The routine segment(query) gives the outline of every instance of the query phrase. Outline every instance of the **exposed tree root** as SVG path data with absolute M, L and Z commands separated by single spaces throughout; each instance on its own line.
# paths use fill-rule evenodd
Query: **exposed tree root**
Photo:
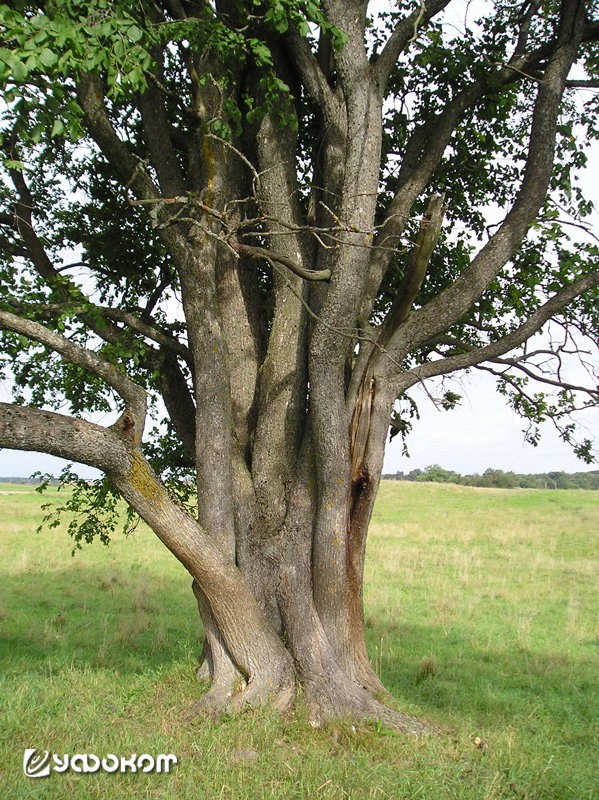
M 293 701 L 294 695 L 294 687 L 284 686 L 273 692 L 272 685 L 268 682 L 262 682 L 255 679 L 251 679 L 245 688 L 232 697 L 232 705 L 231 709 L 233 713 L 239 711 L 245 707 L 256 707 L 267 706 L 276 710 L 282 711 L 287 709 Z
M 387 728 L 415 737 L 440 732 L 433 725 L 386 706 L 357 684 L 344 683 L 340 685 L 320 677 L 315 680 L 304 681 L 304 690 L 309 713 L 309 723 L 316 727 L 335 719 L 349 719 L 355 722 L 372 721 L 380 722 Z
M 213 719 L 217 719 L 224 714 L 234 714 L 251 707 L 268 707 L 278 711 L 287 710 L 293 702 L 295 693 L 295 686 L 283 684 L 274 690 L 272 680 L 267 679 L 251 678 L 248 682 L 238 673 L 234 676 L 228 675 L 224 678 L 214 680 L 208 692 L 199 700 L 187 709 L 184 715 L 184 720 L 189 722 L 200 716 L 207 716 Z M 198 672 L 203 668 L 199 667 Z
M 314 679 L 302 681 L 303 694 L 308 711 L 308 720 L 312 726 L 317 727 L 329 721 L 343 719 L 355 722 L 373 721 L 382 723 L 386 728 L 416 737 L 440 732 L 433 725 L 391 708 L 378 700 L 362 687 L 352 682 L 339 684 L 321 676 Z M 236 683 L 215 682 L 202 698 L 187 709 L 183 720 L 190 722 L 201 716 L 216 719 L 225 714 L 236 714 L 247 708 L 266 707 L 278 711 L 286 711 L 293 705 L 296 695 L 294 687 L 284 686 L 274 691 L 270 682 L 252 679 L 248 683 L 239 678 Z

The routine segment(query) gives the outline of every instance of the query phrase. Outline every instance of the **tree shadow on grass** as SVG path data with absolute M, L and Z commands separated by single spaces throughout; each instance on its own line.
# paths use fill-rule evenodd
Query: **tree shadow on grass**
M 75 563 L 67 568 L 52 570 L 24 570 L 14 575 L 2 575 L 0 589 L 0 673 L 50 668 L 55 670 L 76 665 L 113 669 L 125 674 L 166 664 L 199 650 L 200 625 L 188 582 L 175 577 L 157 576 L 143 569 L 127 570 L 119 567 L 89 566 Z
M 599 714 L 599 695 L 597 691 L 596 676 L 599 669 L 599 658 L 594 652 L 577 658 L 561 653 L 541 652 L 505 642 L 486 647 L 474 645 L 471 636 L 456 629 L 447 637 L 440 626 L 401 625 L 401 643 L 393 648 L 393 630 L 387 630 L 386 647 L 381 649 L 379 660 L 382 681 L 392 694 L 433 714 L 438 709 L 463 717 L 476 717 L 482 725 L 510 726 L 518 719 L 528 720 L 526 724 L 534 729 L 533 717 L 546 717 L 554 727 L 564 724 L 596 725 Z

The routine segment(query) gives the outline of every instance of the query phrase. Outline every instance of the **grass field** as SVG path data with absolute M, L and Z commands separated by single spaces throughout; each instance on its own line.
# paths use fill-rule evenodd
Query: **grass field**
M 443 733 L 416 742 L 369 725 L 335 724 L 312 730 L 300 710 L 288 718 L 256 711 L 219 722 L 183 722 L 185 710 L 202 690 L 194 678 L 200 626 L 188 576 L 145 528 L 106 547 L 94 545 L 71 557 L 72 542 L 61 529 L 35 534 L 41 516 L 39 496 L 26 486 L 0 486 L 0 798 L 101 799 L 139 798 L 260 800 L 264 798 L 366 798 L 421 799 L 599 800 L 599 492 L 476 489 L 447 485 L 388 482 L 382 486 L 371 528 L 365 594 L 368 641 L 373 662 L 401 708 L 436 723 Z M 99 756 L 174 753 L 180 761 L 168 774 L 57 774 L 38 780 L 25 777 L 22 766 L 25 747 L 60 754 L 93 753 Z

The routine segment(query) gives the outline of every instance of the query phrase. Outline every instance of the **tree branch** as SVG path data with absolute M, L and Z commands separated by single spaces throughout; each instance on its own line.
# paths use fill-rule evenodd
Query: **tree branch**
M 599 389 L 596 387 L 591 388 L 569 383 L 565 381 L 556 380 L 535 372 L 529 366 L 525 364 L 519 359 L 505 358 L 505 359 L 498 357 L 490 360 L 493 362 L 508 369 L 516 368 L 535 381 L 552 386 L 577 392 L 582 392 L 590 395 L 594 400 L 599 401 Z M 496 373 L 501 375 L 503 373 Z
M 410 376 L 409 385 L 402 387 L 402 391 L 417 382 L 432 377 L 471 367 L 486 361 L 491 361 L 500 357 L 523 343 L 539 330 L 554 316 L 577 297 L 599 285 L 599 271 L 585 276 L 557 293 L 535 311 L 530 316 L 522 325 L 498 341 L 480 348 L 474 348 L 466 353 L 450 356 L 412 368 L 405 375 Z
M 334 115 L 334 109 L 339 104 L 315 55 L 311 49 L 309 41 L 294 28 L 290 28 L 286 36 L 286 41 L 293 58 L 294 66 L 310 99 L 314 102 L 323 115 L 325 120 L 330 120 Z
M 137 106 L 141 114 L 145 135 L 162 192 L 168 196 L 183 194 L 186 189 L 185 180 L 170 138 L 171 126 L 167 117 L 163 95 L 153 83 L 149 83 L 144 91 L 137 96 Z M 152 48 L 152 55 L 157 65 L 157 73 L 162 73 L 163 48 Z
M 525 433 L 525 439 L 530 442 L 536 442 L 537 436 L 534 426 L 546 418 L 551 421 L 561 438 L 568 443 L 572 443 L 572 437 L 571 424 L 562 427 L 558 421 L 565 417 L 570 417 L 573 412 L 596 407 L 597 401 L 593 400 L 589 402 L 570 406 L 567 410 L 546 405 L 542 409 L 540 418 L 533 420 L 528 417 L 528 429 Z M 531 408 L 539 405 L 537 399 L 529 395 L 515 379 L 506 372 L 500 372 L 486 365 L 476 365 L 477 370 L 488 373 L 510 385 L 518 398 L 524 398 Z M 585 450 L 581 452 L 575 447 L 575 453 L 589 463 L 598 460 Z
M 82 319 L 87 319 L 91 308 L 100 315 L 108 319 L 123 323 L 136 332 L 153 341 L 182 358 L 191 366 L 192 358 L 189 349 L 177 339 L 167 334 L 154 325 L 150 325 L 131 312 L 116 308 L 99 306 L 86 302 L 85 306 L 80 307 L 74 306 L 69 308 L 69 313 Z M 25 304 L 9 296 L 6 301 L 14 310 L 18 314 L 25 312 L 40 319 L 53 320 L 65 311 L 64 304 Z
M 468 86 L 456 95 L 439 114 L 428 119 L 412 133 L 407 143 L 401 166 L 396 193 L 389 206 L 384 220 L 380 225 L 369 270 L 368 288 L 365 303 L 369 308 L 392 258 L 393 253 L 406 226 L 413 204 L 426 187 L 439 164 L 455 130 L 457 123 L 466 111 L 477 103 L 486 95 L 521 79 L 526 70 L 550 57 L 556 48 L 556 42 L 550 42 L 539 47 L 532 53 L 515 60 L 508 65 L 497 65 L 498 69 Z
M 511 60 L 524 54 L 527 46 L 531 24 L 534 17 L 538 12 L 541 6 L 542 0 L 527 0 L 524 4 L 525 10 L 521 17 L 521 22 L 518 40 Z
M 83 420 L 52 412 L 4 403 L 0 403 L 0 448 L 4 448 L 47 453 L 62 458 L 91 466 L 106 472 L 118 470 L 124 462 L 125 446 L 119 435 L 118 425 L 107 428 Z
M 255 247 L 246 245 L 230 240 L 229 244 L 236 253 L 248 255 L 254 258 L 260 258 L 270 262 L 271 260 L 282 264 L 298 276 L 305 280 L 312 281 L 328 281 L 331 277 L 331 272 L 329 269 L 321 270 L 316 270 L 306 269 L 289 257 L 261 247 Z
M 415 38 L 419 30 L 425 26 L 428 22 L 448 5 L 451 0 L 429 0 L 424 3 L 408 17 L 398 22 L 396 26 L 375 63 L 374 68 L 377 74 L 381 90 L 384 91 L 394 66 L 399 56 L 403 51 Z
M 565 83 L 567 88 L 580 88 L 595 89 L 599 89 L 599 79 L 590 79 L 586 80 L 569 80 Z
M 515 253 L 545 200 L 552 172 L 558 118 L 566 79 L 576 55 L 584 13 L 578 13 L 576 37 L 557 49 L 546 68 L 544 80 L 539 86 L 533 114 L 528 154 L 521 187 L 511 208 L 500 227 L 465 270 L 450 286 L 413 314 L 396 334 L 388 349 L 398 361 L 417 342 L 421 342 L 448 328 L 466 312 Z
M 159 199 L 161 195 L 145 170 L 139 158 L 132 153 L 124 142 L 120 139 L 111 123 L 105 106 L 101 83 L 97 75 L 90 73 L 85 73 L 81 78 L 77 86 L 77 95 L 79 103 L 84 111 L 89 131 L 92 137 L 96 142 L 119 176 L 124 185 L 130 187 L 136 196 L 141 200 Z
M 123 323 L 133 330 L 139 333 L 170 351 L 181 357 L 192 367 L 193 361 L 189 348 L 173 337 L 166 334 L 154 325 L 149 325 L 134 314 L 130 312 L 123 310 L 105 307 L 96 307 L 101 314 L 110 319 Z
M 494 363 L 509 369 L 518 369 L 533 380 L 573 391 L 585 392 L 599 399 L 599 393 L 597 387 L 590 388 L 585 386 L 572 384 L 562 380 L 559 376 L 561 366 L 561 360 L 559 351 L 539 349 L 531 352 L 524 352 L 521 356 L 506 358 L 497 357 L 488 359 L 489 362 Z M 440 350 L 435 345 L 446 345 L 472 353 L 477 351 L 476 346 L 449 336 L 440 336 L 425 344 L 433 346 L 434 351 L 445 358 L 449 358 Z M 553 379 L 541 373 L 533 371 L 532 366 L 542 371 L 542 366 L 533 362 L 529 364 L 530 360 L 538 355 L 543 355 L 557 359 L 560 365 L 556 372 L 559 378 Z M 500 377 L 503 373 L 498 372 L 493 373 Z
M 152 357 L 156 359 L 155 365 L 159 373 L 159 378 L 161 394 L 173 426 L 183 445 L 192 463 L 195 463 L 196 415 L 196 408 L 189 387 L 178 362 L 171 352 L 163 353 L 154 353 Z
M 65 285 L 65 279 L 51 261 L 33 225 L 34 201 L 23 175 L 19 170 L 10 170 L 10 176 L 19 195 L 19 201 L 16 206 L 12 221 L 12 226 L 18 233 L 25 247 L 25 256 L 31 260 L 34 268 L 55 294 L 65 302 L 72 302 L 76 297 L 84 304 L 89 304 L 88 299 L 74 282 L 70 280 Z M 117 327 L 108 321 L 102 325 L 98 325 L 96 320 L 88 315 L 82 315 L 82 320 L 99 336 L 106 341 L 114 343 L 118 340 L 120 333 Z M 7 150 L 13 158 L 17 153 L 14 138 L 12 136 Z M 15 251 L 14 255 L 22 255 Z
M 24 319 L 12 313 L 0 310 L 0 328 L 20 334 L 39 342 L 62 355 L 66 360 L 99 377 L 115 390 L 124 401 L 135 421 L 137 439 L 141 440 L 145 419 L 147 402 L 145 390 L 133 382 L 123 373 L 112 364 L 106 361 L 95 353 L 80 346 L 40 324 L 31 320 Z
M 380 346 L 385 347 L 394 333 L 407 318 L 422 284 L 435 246 L 440 234 L 446 208 L 443 195 L 432 195 L 426 214 L 422 217 L 419 237 L 413 249 L 405 275 L 397 291 L 396 296 L 389 312 L 382 325 L 379 337 Z

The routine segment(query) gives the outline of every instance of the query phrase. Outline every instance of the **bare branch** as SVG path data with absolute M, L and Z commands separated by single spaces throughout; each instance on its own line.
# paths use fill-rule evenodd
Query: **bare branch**
M 562 361 L 560 353 L 566 352 L 561 346 L 556 350 L 542 348 L 527 352 L 526 341 L 522 343 L 525 349 L 521 355 L 507 358 L 496 357 L 487 359 L 489 362 L 504 366 L 506 370 L 517 369 L 525 374 L 533 380 L 564 389 L 580 392 L 584 392 L 599 399 L 599 391 L 596 385 L 592 387 L 569 383 L 561 378 Z M 444 345 L 460 349 L 468 353 L 473 353 L 477 351 L 476 346 L 450 336 L 439 336 L 425 344 L 434 347 L 434 351 L 443 357 L 448 358 L 437 346 Z M 551 370 L 551 374 L 556 374 L 557 378 L 551 378 L 544 372 L 549 372 L 550 368 L 531 360 L 540 356 L 547 356 L 547 363 L 551 360 L 557 360 L 557 367 Z M 570 351 L 568 355 L 580 355 L 580 350 Z M 501 376 L 506 373 L 495 371 L 494 374 Z M 477 364 L 472 366 L 481 366 Z
M 290 28 L 287 34 L 286 39 L 290 51 L 293 56 L 293 63 L 309 96 L 323 114 L 325 119 L 330 119 L 334 114 L 334 109 L 340 103 L 332 91 L 315 55 L 311 50 L 309 41 L 300 35 L 296 29 Z
M 438 240 L 441 230 L 446 208 L 443 195 L 434 195 L 430 198 L 428 209 L 422 220 L 418 239 L 413 249 L 405 276 L 397 291 L 395 299 L 382 327 L 380 335 L 380 344 L 385 346 L 399 326 L 407 319 L 423 281 L 435 246 Z
M 106 472 L 114 471 L 120 468 L 124 462 L 126 450 L 123 442 L 119 435 L 118 425 L 108 429 L 83 420 L 48 411 L 0 403 L 0 448 L 5 448 L 48 453 L 52 455 L 92 466 Z
M 246 156 L 237 148 L 223 138 L 207 132 L 206 138 L 212 139 L 216 141 L 224 147 L 226 147 L 236 154 L 250 170 L 253 176 L 253 189 L 255 194 L 259 190 L 260 184 L 260 175 Z
M 580 88 L 595 89 L 599 89 L 599 79 L 589 79 L 587 80 L 569 80 L 565 83 L 567 88 Z
M 323 270 L 312 270 L 304 268 L 292 259 L 288 257 L 265 248 L 257 247 L 253 247 L 230 240 L 229 244 L 236 253 L 248 255 L 254 258 L 261 258 L 270 262 L 274 261 L 282 264 L 294 273 L 305 280 L 314 281 L 328 281 L 331 277 L 331 271 L 327 269 Z
M 101 83 L 97 75 L 86 73 L 81 78 L 77 88 L 77 94 L 78 100 L 85 113 L 86 121 L 91 135 L 120 177 L 123 183 L 130 186 L 135 194 L 139 199 L 158 199 L 160 195 L 156 187 L 145 170 L 140 168 L 140 161 L 122 140 L 118 136 L 109 118 L 105 105 Z
M 512 58 L 513 59 L 525 53 L 530 31 L 530 27 L 534 16 L 538 13 L 541 6 L 542 0 L 528 0 L 524 5 L 525 10 L 521 18 L 520 30 L 518 40 Z
M 177 355 L 181 356 L 190 366 L 193 360 L 189 349 L 183 344 L 173 337 L 165 333 L 154 325 L 149 325 L 134 314 L 130 312 L 118 309 L 102 307 L 97 307 L 100 313 L 107 318 L 112 319 L 125 324 L 132 329 Z
M 523 363 L 521 359 L 511 358 L 504 359 L 500 358 L 490 360 L 494 363 L 504 366 L 508 369 L 514 368 L 520 371 L 535 381 L 556 387 L 573 391 L 586 393 L 593 397 L 596 401 L 599 401 L 599 390 L 596 385 L 592 388 L 570 383 L 565 381 L 552 379 L 540 373 L 533 371 L 530 367 Z

